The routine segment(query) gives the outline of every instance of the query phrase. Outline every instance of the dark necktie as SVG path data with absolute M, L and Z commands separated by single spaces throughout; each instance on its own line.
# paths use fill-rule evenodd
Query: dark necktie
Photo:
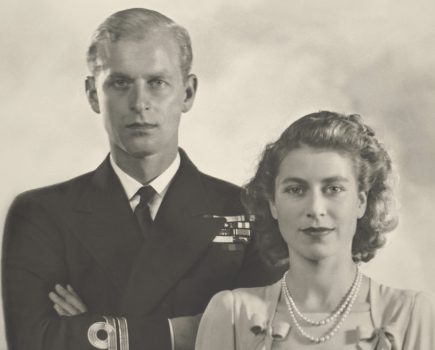
M 140 188 L 137 193 L 140 197 L 140 203 L 135 207 L 134 213 L 137 219 L 142 232 L 145 238 L 148 238 L 150 235 L 152 223 L 153 221 L 151 217 L 149 205 L 148 205 L 153 198 L 156 192 L 152 187 L 148 185 Z

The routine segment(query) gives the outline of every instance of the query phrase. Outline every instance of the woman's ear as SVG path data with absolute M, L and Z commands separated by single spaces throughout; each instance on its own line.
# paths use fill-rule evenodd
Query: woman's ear
M 367 204 L 367 194 L 368 193 L 360 191 L 358 195 L 359 204 L 358 207 L 358 211 L 357 215 L 358 219 L 361 219 L 364 215 L 366 210 Z
M 268 201 L 271 214 L 274 219 L 277 220 L 278 216 L 277 214 L 277 210 L 275 204 L 273 200 L 269 199 L 269 201 Z

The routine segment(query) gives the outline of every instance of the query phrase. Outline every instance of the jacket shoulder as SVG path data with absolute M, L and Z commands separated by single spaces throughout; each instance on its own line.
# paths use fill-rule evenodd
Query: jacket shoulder
M 66 196 L 73 196 L 77 195 L 84 186 L 88 183 L 92 176 L 94 172 L 92 171 L 62 182 L 26 191 L 16 196 L 11 206 L 12 208 L 18 206 L 35 203 L 40 203 L 49 202 L 60 198 Z
M 203 181 L 204 186 L 205 186 L 212 190 L 230 195 L 240 195 L 241 189 L 241 187 L 227 181 L 202 173 L 200 173 Z
M 226 213 L 220 213 L 223 215 L 239 215 L 245 212 L 241 201 L 241 188 L 238 186 L 229 182 L 207 175 L 203 173 L 200 173 L 201 182 L 204 190 L 207 194 L 207 198 L 208 198 L 210 202 L 215 204 L 214 207 L 220 207 L 225 208 Z

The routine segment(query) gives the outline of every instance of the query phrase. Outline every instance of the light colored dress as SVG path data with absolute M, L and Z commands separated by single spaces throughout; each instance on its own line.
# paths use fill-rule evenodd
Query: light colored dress
M 429 293 L 396 289 L 379 284 L 369 279 L 369 298 L 370 304 L 366 310 L 356 310 L 351 312 L 337 335 L 324 344 L 312 345 L 313 349 L 336 349 L 334 342 L 346 344 L 345 348 L 340 345 L 339 349 L 378 350 L 435 350 L 435 296 Z M 214 296 L 210 302 L 201 320 L 196 341 L 196 350 L 257 350 L 296 349 L 294 337 L 290 336 L 291 332 L 298 332 L 291 325 L 290 318 L 285 319 L 276 312 L 281 292 L 281 283 L 277 283 L 264 287 L 238 289 L 231 291 L 223 291 Z

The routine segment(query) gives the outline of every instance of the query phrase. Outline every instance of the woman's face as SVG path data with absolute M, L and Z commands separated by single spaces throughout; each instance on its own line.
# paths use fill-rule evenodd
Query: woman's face
M 306 146 L 290 151 L 281 163 L 275 182 L 274 200 L 269 201 L 272 215 L 278 222 L 280 231 L 287 244 L 291 258 L 297 256 L 316 261 L 335 256 L 351 257 L 352 240 L 356 230 L 357 219 L 363 217 L 366 206 L 366 194 L 358 191 L 358 185 L 352 160 L 349 156 L 330 149 L 317 149 Z

